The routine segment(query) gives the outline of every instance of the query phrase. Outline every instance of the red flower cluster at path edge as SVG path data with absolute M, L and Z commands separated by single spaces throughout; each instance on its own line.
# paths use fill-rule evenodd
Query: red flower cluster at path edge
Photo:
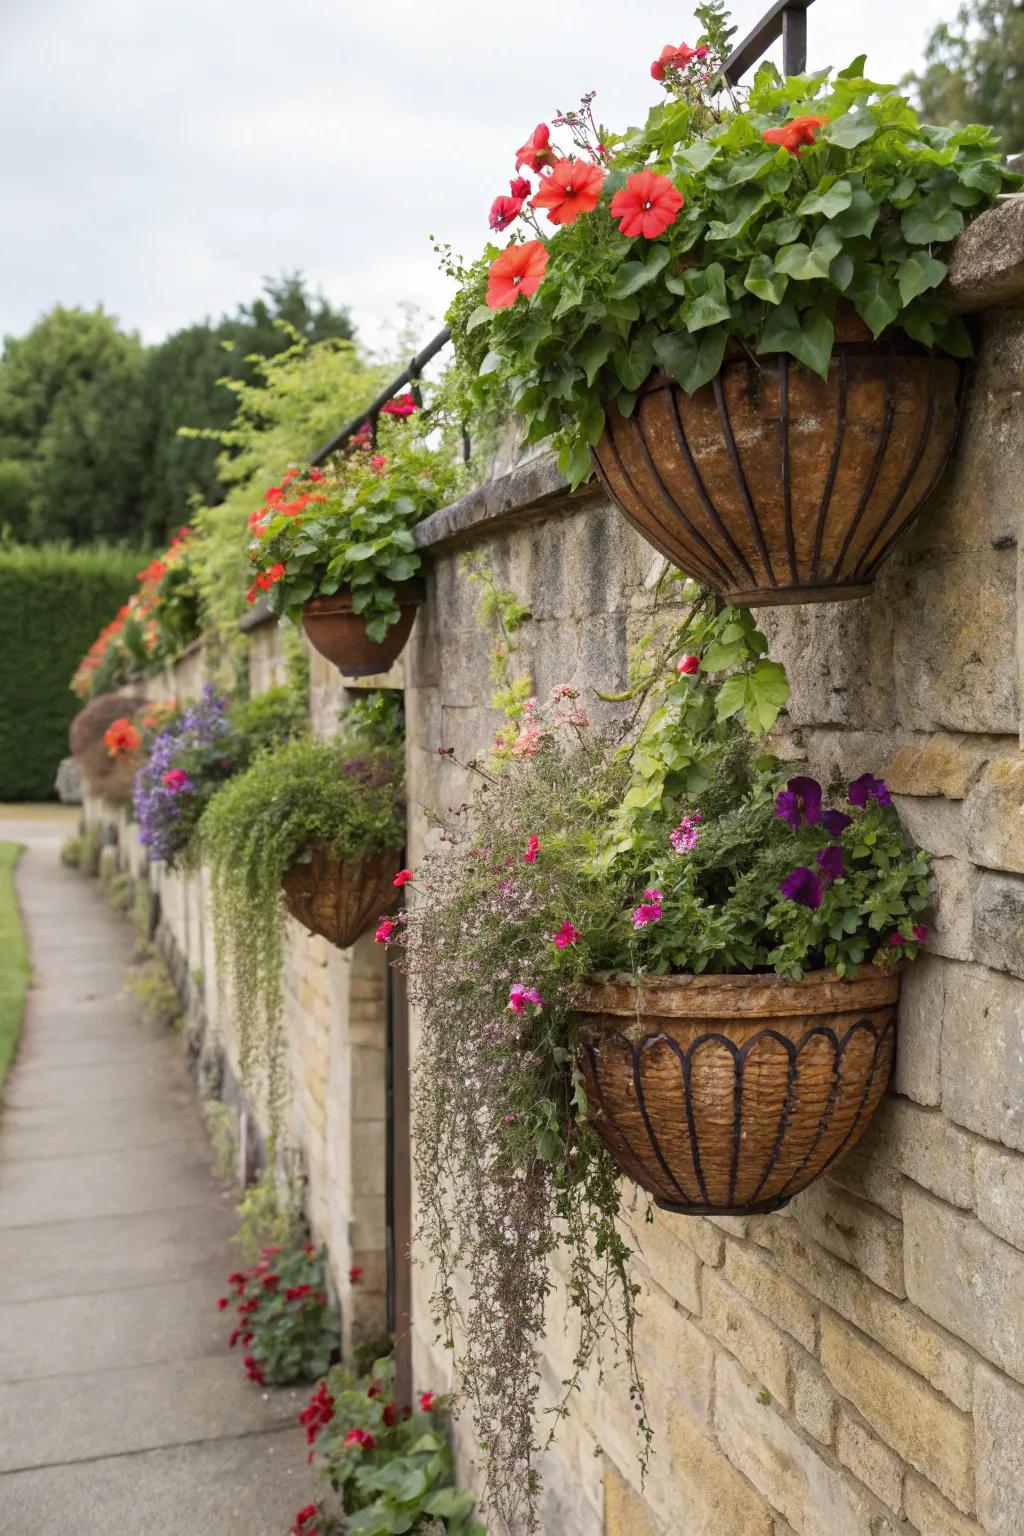
M 250 1351 L 242 1360 L 248 1378 L 256 1384 L 282 1385 L 291 1381 L 316 1378 L 325 1372 L 337 1350 L 337 1320 L 326 1293 L 322 1253 L 312 1244 L 294 1247 L 264 1247 L 258 1262 L 247 1270 L 234 1272 L 227 1279 L 234 1295 L 221 1297 L 216 1305 L 221 1312 L 234 1304 L 238 1321 L 229 1338 L 229 1347 L 242 1346 Z

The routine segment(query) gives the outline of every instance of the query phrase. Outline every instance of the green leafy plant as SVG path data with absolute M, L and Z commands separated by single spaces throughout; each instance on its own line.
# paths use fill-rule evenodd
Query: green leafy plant
M 236 1271 L 227 1278 L 233 1294 L 219 1298 L 218 1307 L 223 1312 L 234 1306 L 237 1320 L 229 1340 L 230 1348 L 241 1344 L 248 1352 L 243 1359 L 248 1378 L 257 1384 L 277 1385 L 314 1380 L 325 1373 L 339 1344 L 337 1314 L 327 1297 L 324 1252 L 311 1243 L 286 1247 L 272 1243 L 263 1249 L 258 1260 L 246 1271 Z
M 416 1405 L 396 1405 L 393 1357 L 378 1359 L 364 1379 L 353 1377 L 343 1366 L 336 1366 L 318 1385 L 300 1418 L 321 1473 L 342 1506 L 340 1520 L 321 1502 L 299 1511 L 292 1532 L 305 1536 L 388 1536 L 395 1532 L 457 1536 L 484 1536 L 484 1527 L 472 1518 L 474 1495 L 456 1489 L 452 1453 L 439 1424 L 445 1401 L 429 1391 L 419 1395 Z
M 414 1081 L 421 1238 L 437 1269 L 433 1301 L 446 1343 L 458 1349 L 462 1399 L 471 1405 L 484 1458 L 487 1503 L 512 1528 L 537 1529 L 534 1419 L 540 1385 L 535 1342 L 543 1335 L 552 1255 L 564 1247 L 567 1296 L 576 1320 L 573 1364 L 555 1412 L 564 1410 L 589 1367 L 614 1342 L 626 1358 L 644 1456 L 650 1433 L 633 1349 L 634 1291 L 620 1216 L 620 1171 L 596 1134 L 576 1056 L 582 1027 L 573 1006 L 592 975 L 773 971 L 792 978 L 826 966 L 852 976 L 860 964 L 892 965 L 917 953 L 928 896 L 928 859 L 904 838 L 884 783 L 865 774 L 829 799 L 814 780 L 786 769 L 763 749 L 789 689 L 748 612 L 723 607 L 689 583 L 682 619 L 666 627 L 660 614 L 633 664 L 622 725 L 609 733 L 592 731 L 573 689 L 556 686 L 546 704 L 527 700 L 510 750 L 483 771 L 477 803 L 453 817 L 414 873 L 412 906 L 393 926 L 423 1025 Z M 474 1276 L 468 1301 L 454 1280 L 457 1270 Z
M 251 603 L 263 589 L 273 610 L 297 620 L 305 603 L 315 596 L 330 596 L 341 590 L 352 593 L 354 611 L 366 617 L 368 637 L 379 642 L 400 616 L 395 589 L 415 576 L 422 564 L 411 531 L 428 514 L 451 499 L 460 477 L 458 461 L 450 447 L 433 448 L 426 441 L 432 423 L 402 417 L 381 423 L 375 452 L 367 441 L 324 470 L 314 468 L 286 475 L 280 484 L 269 489 L 263 506 L 248 520 L 253 534 L 248 553 L 255 577 L 247 595 Z M 418 411 L 410 395 L 402 410 Z
M 782 79 L 772 64 L 762 64 L 749 91 L 728 87 L 720 70 L 731 33 L 718 0 L 697 9 L 701 32 L 695 47 L 667 48 L 652 69 L 668 94 L 641 129 L 615 135 L 594 121 L 591 98 L 553 123 L 569 135 L 566 155 L 555 149 L 546 124 L 520 149 L 516 167 L 540 174 L 540 185 L 495 203 L 497 227 L 530 221 L 536 238 L 485 251 L 489 288 L 459 333 L 473 342 L 479 326 L 490 344 L 479 370 L 496 375 L 526 420 L 529 442 L 554 435 L 574 484 L 590 474 L 589 448 L 601 439 L 609 401 L 629 416 L 650 373 L 663 369 L 691 394 L 716 375 L 729 351 L 790 355 L 824 378 L 843 313 L 858 319 L 874 338 L 896 326 L 916 341 L 963 357 L 972 351 L 967 329 L 938 290 L 947 270 L 943 248 L 1008 185 L 1019 183 L 1002 165 L 991 130 L 976 125 L 955 130 L 926 126 L 903 95 L 865 79 L 863 55 L 833 78 L 828 72 Z M 555 229 L 542 229 L 537 217 L 546 208 Z M 478 293 L 479 268 L 466 279 Z
M 211 800 L 198 827 L 199 856 L 210 866 L 216 939 L 233 987 L 237 1014 L 242 1026 L 242 1068 L 247 1074 L 255 1066 L 257 1046 L 261 1044 L 270 1077 L 274 1082 L 285 910 L 281 891 L 284 873 L 319 839 L 340 859 L 357 858 L 378 850 L 401 847 L 405 838 L 400 735 L 395 704 L 389 697 L 373 696 L 348 712 L 342 735 L 326 742 L 302 738 L 256 756 L 247 770 L 225 783 Z
M 265 1247 L 273 1247 L 289 1250 L 304 1246 L 308 1236 L 306 1224 L 302 1214 L 301 1184 L 294 1171 L 278 1166 L 275 1144 L 272 1140 L 267 1151 L 267 1162 L 259 1176 L 245 1191 L 236 1206 L 238 1229 L 233 1241 L 237 1243 L 249 1264 L 254 1266 Z
M 181 1028 L 185 1021 L 182 1000 L 163 955 L 155 944 L 149 944 L 133 965 L 126 984 L 140 1005 L 146 1022 L 162 1027 Z

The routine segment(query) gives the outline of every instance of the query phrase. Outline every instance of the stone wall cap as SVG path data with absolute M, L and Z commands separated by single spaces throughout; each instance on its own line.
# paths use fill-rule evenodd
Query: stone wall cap
M 254 604 L 250 611 L 239 620 L 237 627 L 241 633 L 249 633 L 272 621 L 276 622 L 277 618 L 265 597 L 261 597 Z
M 1008 194 L 970 224 L 950 250 L 948 274 L 940 292 L 947 296 L 958 311 L 965 313 L 1024 302 L 1024 194 Z
M 427 517 L 414 531 L 415 544 L 422 549 L 430 549 L 488 532 L 503 521 L 547 514 L 571 502 L 575 508 L 603 494 L 599 485 L 593 480 L 570 493 L 567 478 L 558 466 L 556 455 L 548 453 L 517 466 L 505 474 L 471 491 L 457 501 Z

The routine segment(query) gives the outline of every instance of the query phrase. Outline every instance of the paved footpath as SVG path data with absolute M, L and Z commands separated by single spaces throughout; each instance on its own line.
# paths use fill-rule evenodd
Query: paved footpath
M 244 1379 L 240 1359 L 227 1351 L 225 1318 L 215 1310 L 227 1273 L 237 1265 L 230 1200 L 218 1186 L 180 1036 L 140 1024 L 136 1003 L 122 987 L 131 944 L 128 927 L 108 911 L 98 884 L 60 866 L 58 848 L 73 826 L 57 815 L 24 817 L 0 808 L 0 838 L 27 844 L 15 877 L 35 974 L 21 1044 L 0 1109 L 0 1536 L 287 1536 L 295 1512 L 316 1492 L 296 1414 L 305 1392 L 262 1392 Z

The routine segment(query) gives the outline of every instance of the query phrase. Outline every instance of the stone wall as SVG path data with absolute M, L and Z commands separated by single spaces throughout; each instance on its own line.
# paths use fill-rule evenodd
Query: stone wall
M 794 690 L 775 748 L 823 778 L 867 770 L 886 776 L 908 830 L 936 859 L 936 914 L 928 949 L 904 984 L 894 1081 L 866 1140 L 781 1213 L 752 1219 L 631 1218 L 642 1301 L 636 1349 L 646 1374 L 657 1449 L 645 1485 L 640 1480 L 628 1393 L 617 1371 L 587 1385 L 545 1460 L 544 1531 L 556 1536 L 1011 1536 L 1024 1532 L 1024 761 L 1022 745 L 1024 390 L 1024 289 L 1024 201 L 1017 199 L 982 219 L 959 244 L 952 291 L 963 309 L 988 310 L 961 445 L 943 489 L 862 601 L 758 615 Z M 436 748 L 452 746 L 463 761 L 487 746 L 499 717 L 491 710 L 487 638 L 477 626 L 478 591 L 461 577 L 460 556 L 471 549 L 531 608 L 517 658 L 540 694 L 562 681 L 578 686 L 593 717 L 608 709 L 593 693 L 622 686 L 630 644 L 643 632 L 663 564 L 593 487 L 571 498 L 552 461 L 536 457 L 427 520 L 418 536 L 433 558 L 426 599 L 403 662 L 386 681 L 406 688 L 411 864 L 427 839 L 427 813 L 465 800 L 468 783 Z M 385 1026 L 382 957 L 366 939 L 345 955 L 291 928 L 284 1014 L 293 1084 L 289 1125 L 307 1171 L 312 1222 L 330 1248 L 348 1333 L 373 1329 L 384 1313 Z M 237 1041 L 215 963 L 201 883 L 156 873 L 168 941 L 202 974 L 202 1006 L 231 1071 L 237 1069 Z M 444 1388 L 453 1362 L 433 1341 L 426 1272 L 414 1270 L 413 1341 L 417 1387 Z M 541 1366 L 550 1387 L 566 1376 L 572 1351 L 563 1298 L 554 1293 Z M 312 688 L 314 728 L 330 735 L 350 693 L 317 661 Z M 272 629 L 253 630 L 253 687 L 278 680 Z M 473 1479 L 471 1426 L 456 1429 L 461 1474 Z M 355 1295 L 345 1277 L 354 1262 L 367 1277 Z

